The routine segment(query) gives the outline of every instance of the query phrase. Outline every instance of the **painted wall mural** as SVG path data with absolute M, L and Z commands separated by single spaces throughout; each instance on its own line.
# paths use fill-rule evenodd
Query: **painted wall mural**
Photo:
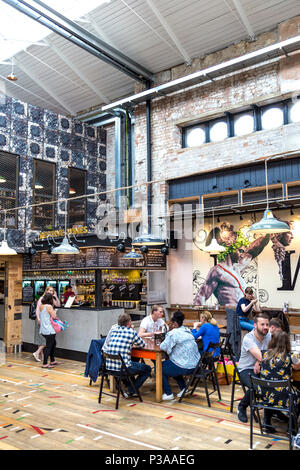
M 260 220 L 262 213 L 244 217 L 245 220 L 240 220 L 240 216 L 231 216 L 222 218 L 216 225 L 214 231 L 216 240 L 225 247 L 226 251 L 213 256 L 201 250 L 209 244 L 213 235 L 213 227 L 209 223 L 194 237 L 193 264 L 193 302 L 197 305 L 236 305 L 247 286 L 251 286 L 262 304 L 269 307 L 282 307 L 285 301 L 293 308 L 300 306 L 299 287 L 298 275 L 300 266 L 299 248 L 300 244 L 300 215 L 294 210 L 292 216 L 290 210 L 286 210 L 274 215 L 289 224 L 291 231 L 281 234 L 253 235 L 249 230 L 252 223 Z

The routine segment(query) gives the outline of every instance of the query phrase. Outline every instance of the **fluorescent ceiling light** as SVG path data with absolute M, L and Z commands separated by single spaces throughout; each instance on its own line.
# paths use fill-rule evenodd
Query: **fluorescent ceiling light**
M 37 43 L 52 33 L 50 30 L 3 2 L 0 2 L 0 62 L 15 55 L 20 51 L 25 49 L 31 44 Z M 47 5 L 72 20 L 76 20 L 103 4 L 111 1 L 109 0 L 47 0 Z M 31 0 L 27 0 L 29 4 L 37 7 L 41 10 L 43 8 Z

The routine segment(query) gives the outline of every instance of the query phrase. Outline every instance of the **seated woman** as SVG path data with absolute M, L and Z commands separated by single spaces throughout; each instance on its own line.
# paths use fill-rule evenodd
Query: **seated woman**
M 295 355 L 291 354 L 290 340 L 289 335 L 285 332 L 279 330 L 274 332 L 268 346 L 267 351 L 263 354 L 260 372 L 260 377 L 267 380 L 285 380 L 291 377 L 292 371 L 293 369 L 300 370 L 300 361 Z M 264 398 L 275 407 L 280 406 L 289 407 L 289 399 L 288 390 L 285 388 L 276 388 L 269 392 L 265 389 L 260 390 Z M 269 410 L 265 410 L 264 426 L 264 430 L 268 432 L 274 432 L 274 429 L 271 425 L 271 420 L 273 412 Z M 300 394 L 298 390 L 293 390 L 294 405 L 298 416 L 300 409 Z M 279 417 L 284 417 L 284 415 L 280 412 Z
M 174 377 L 179 386 L 180 391 L 177 395 L 177 398 L 181 396 L 185 387 L 185 382 L 183 376 L 191 374 L 197 365 L 200 358 L 200 356 L 197 345 L 190 330 L 183 325 L 184 315 L 179 311 L 175 311 L 170 321 L 169 329 L 171 330 L 166 334 L 165 340 L 160 344 L 160 348 L 168 354 L 169 359 L 164 361 L 162 365 L 162 380 L 164 393 L 162 397 L 163 400 L 170 400 L 174 398 L 173 394 L 168 381 L 168 377 Z
M 260 308 L 259 306 L 258 299 L 254 298 L 253 290 L 250 286 L 245 289 L 245 295 L 239 301 L 236 308 L 236 312 L 239 317 L 241 329 L 247 330 L 248 331 L 252 331 L 254 328 L 254 321 L 249 318 L 253 308 L 254 312 L 260 312 Z
M 208 311 L 203 311 L 200 315 L 200 322 L 195 322 L 194 327 L 192 331 L 193 337 L 194 335 L 195 340 L 202 338 L 203 346 L 203 351 L 207 351 L 210 342 L 215 343 L 219 343 L 220 337 L 219 328 L 216 321 L 212 316 L 212 314 Z M 220 356 L 220 348 L 217 348 L 214 353 L 213 357 L 215 358 Z M 209 348 L 210 352 L 212 348 Z

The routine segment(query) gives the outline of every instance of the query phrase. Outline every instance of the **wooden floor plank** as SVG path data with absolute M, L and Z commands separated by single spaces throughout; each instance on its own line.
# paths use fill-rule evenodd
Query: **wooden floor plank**
M 102 403 L 98 404 L 99 383 L 89 385 L 89 379 L 84 377 L 85 363 L 63 360 L 61 365 L 52 370 L 42 369 L 28 353 L 19 353 L 6 356 L 6 362 L 0 366 L 0 450 L 59 450 L 153 450 L 158 449 L 203 450 L 249 450 L 249 424 L 240 423 L 237 419 L 236 414 L 229 411 L 231 386 L 221 386 L 222 400 L 218 400 L 217 394 L 211 395 L 212 408 L 208 407 L 203 389 L 197 388 L 194 397 L 186 398 L 180 404 L 177 400 L 159 403 L 155 402 L 155 384 L 151 381 L 142 387 L 143 404 L 138 399 L 120 400 L 119 410 L 115 410 L 115 398 L 104 394 Z M 288 442 L 273 440 L 260 436 L 255 436 L 254 445 L 257 450 L 288 450 Z M 171 381 L 172 388 L 174 393 L 178 392 L 176 383 Z M 236 389 L 236 397 L 241 397 L 241 390 Z M 108 387 L 104 387 L 104 392 L 109 393 Z

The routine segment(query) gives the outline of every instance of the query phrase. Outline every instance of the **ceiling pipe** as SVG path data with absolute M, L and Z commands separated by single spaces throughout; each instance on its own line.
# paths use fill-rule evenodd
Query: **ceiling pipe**
M 7 4 L 41 24 L 74 44 L 78 46 L 132 78 L 145 84 L 149 81 L 153 81 L 153 74 L 145 68 L 128 57 L 107 44 L 96 36 L 62 15 L 39 0 L 32 0 L 44 10 L 39 9 L 33 5 L 28 3 L 24 0 L 2 0 Z

